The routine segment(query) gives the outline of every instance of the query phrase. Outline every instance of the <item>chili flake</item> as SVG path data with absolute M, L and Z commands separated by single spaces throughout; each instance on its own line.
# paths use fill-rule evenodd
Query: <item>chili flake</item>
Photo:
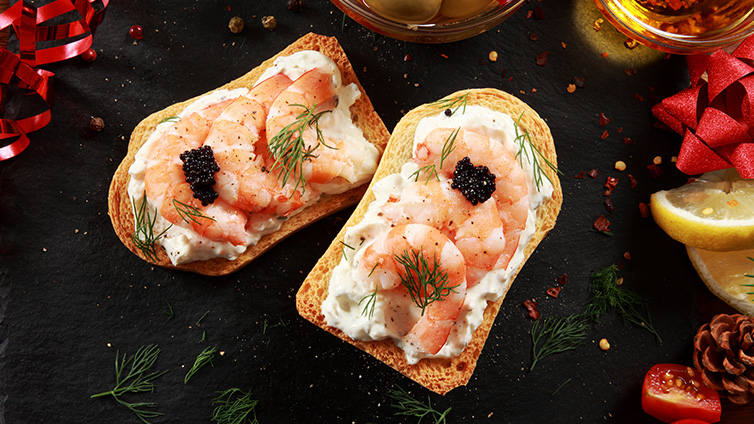
M 629 76 L 631 76 L 636 75 L 638 71 L 634 68 L 627 68 L 629 69 L 624 69 L 624 73 Z
M 642 218 L 648 218 L 649 216 L 649 209 L 646 203 L 641 202 L 639 203 L 639 207 L 640 213 Z
M 608 52 L 604 52 L 600 55 L 604 58 L 607 58 L 609 54 Z
M 608 176 L 605 183 L 603 187 L 605 190 L 603 194 L 605 196 L 610 196 L 617 185 L 619 181 L 619 179 L 617 178 Z
M 603 203 L 604 203 L 605 208 L 609 213 L 613 213 L 615 209 L 613 204 L 610 198 L 606 198 L 608 199 L 605 199 Z
M 538 311 L 537 307 L 538 303 L 534 301 L 528 299 L 523 302 L 523 306 L 528 310 L 528 315 L 535 320 L 540 319 L 541 315 Z
M 633 188 L 635 188 L 637 185 L 637 180 L 631 175 L 633 174 L 629 174 L 627 175 L 630 183 L 630 187 Z
M 577 86 L 576 87 L 580 88 L 584 88 L 585 84 L 585 79 L 583 78 L 578 77 L 574 76 L 573 78 L 572 76 L 572 83 Z
M 533 32 L 529 32 L 529 39 L 532 41 L 537 41 L 539 40 L 539 36 L 535 33 Z
M 596 170 L 596 169 L 592 169 L 586 174 L 589 175 L 591 178 L 596 179 L 599 175 L 599 171 Z
M 550 52 L 546 51 L 536 56 L 536 64 L 540 66 L 545 66 L 549 53 Z
M 584 179 L 586 177 L 586 173 L 583 171 L 581 171 L 573 177 L 576 179 Z
M 596 231 L 608 234 L 610 234 L 610 222 L 605 216 L 601 214 L 595 221 L 593 225 L 593 227 Z
M 562 48 L 566 49 L 565 48 L 567 47 L 567 45 L 565 42 L 561 42 L 561 44 Z
M 607 116 L 603 113 L 600 113 L 599 118 L 599 122 L 601 127 L 603 127 L 610 122 L 610 119 L 606 117 Z
M 565 285 L 566 285 L 568 277 L 567 274 L 562 274 L 557 280 L 558 283 L 564 286 Z
M 404 57 L 404 62 L 409 62 L 414 60 L 412 56 L 411 55 L 407 53 Z
M 626 260 L 631 260 L 631 256 L 629 251 L 627 251 L 623 254 L 623 258 Z
M 602 141 L 603 140 L 609 136 L 609 134 L 607 130 L 605 130 L 601 136 Z
M 562 289 L 562 287 L 552 287 L 547 289 L 547 294 L 554 298 L 557 298 L 559 294 Z
M 651 176 L 655 178 L 656 178 L 664 174 L 664 172 L 660 167 L 653 163 L 649 165 L 647 165 L 647 167 Z

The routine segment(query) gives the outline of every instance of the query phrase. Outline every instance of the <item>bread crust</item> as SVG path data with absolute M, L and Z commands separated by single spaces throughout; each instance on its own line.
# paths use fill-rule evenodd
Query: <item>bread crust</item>
M 273 63 L 276 58 L 289 55 L 302 50 L 313 50 L 318 51 L 334 60 L 341 72 L 343 85 L 355 83 L 361 92 L 361 96 L 350 108 L 353 121 L 363 132 L 366 140 L 376 146 L 381 155 L 386 145 L 390 135 L 360 83 L 344 51 L 335 38 L 309 33 L 293 43 L 276 55 L 266 60 L 246 74 L 216 89 L 197 97 L 170 106 L 150 115 L 139 123 L 132 133 L 129 143 L 127 155 L 116 170 L 109 189 L 109 213 L 116 234 L 128 249 L 141 258 L 151 262 L 132 242 L 132 236 L 134 232 L 134 217 L 127 189 L 130 178 L 128 172 L 129 167 L 134 163 L 135 154 L 162 120 L 177 115 L 197 98 L 221 89 L 251 88 L 256 81 Z M 250 247 L 234 261 L 221 258 L 194 262 L 173 266 L 163 248 L 157 247 L 157 265 L 167 268 L 174 268 L 211 276 L 229 274 L 241 268 L 294 232 L 330 214 L 357 203 L 367 188 L 365 184 L 341 194 L 335 195 L 323 195 L 321 199 L 286 221 L 278 231 L 265 236 L 255 245 Z
M 361 221 L 369 205 L 375 198 L 371 186 L 383 177 L 400 171 L 401 166 L 412 157 L 414 133 L 419 122 L 422 118 L 441 112 L 436 104 L 426 104 L 412 110 L 402 118 L 394 130 L 379 166 L 367 192 L 338 235 L 304 281 L 297 294 L 296 300 L 299 313 L 314 324 L 361 349 L 432 391 L 443 395 L 452 389 L 467 384 L 475 368 L 477 361 L 505 295 L 494 302 L 488 302 L 482 324 L 475 330 L 471 341 L 459 356 L 451 359 L 423 359 L 414 365 L 408 364 L 403 351 L 391 340 L 363 342 L 351 339 L 339 329 L 328 326 L 320 308 L 328 293 L 328 286 L 332 270 L 341 260 L 341 242 L 347 229 Z M 558 165 L 553 138 L 548 127 L 535 111 L 516 97 L 496 89 L 474 89 L 461 91 L 448 95 L 444 99 L 453 99 L 468 93 L 467 104 L 483 106 L 509 115 L 515 119 L 522 116 L 518 125 L 530 134 L 531 140 L 540 151 L 552 164 Z M 514 273 L 513 280 L 536 247 L 554 225 L 562 203 L 562 192 L 557 173 L 543 165 L 543 169 L 553 183 L 553 196 L 537 209 L 536 230 L 524 251 L 524 259 Z

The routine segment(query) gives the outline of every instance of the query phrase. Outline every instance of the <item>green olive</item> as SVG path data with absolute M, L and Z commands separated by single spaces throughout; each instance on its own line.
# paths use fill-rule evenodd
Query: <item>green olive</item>
M 470 16 L 480 11 L 490 4 L 491 0 L 443 0 L 440 12 L 444 17 L 451 18 L 460 18 Z
M 386 17 L 409 23 L 418 23 L 425 22 L 433 18 L 439 11 L 442 0 L 365 0 L 368 6 L 377 13 Z

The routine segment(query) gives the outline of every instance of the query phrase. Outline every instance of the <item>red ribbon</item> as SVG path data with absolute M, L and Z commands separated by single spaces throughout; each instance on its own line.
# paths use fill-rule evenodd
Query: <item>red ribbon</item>
M 68 59 L 79 55 L 91 47 L 94 31 L 103 18 L 109 0 L 101 0 L 102 7 L 98 12 L 93 5 L 97 0 L 57 0 L 37 8 L 26 2 L 19 0 L 0 15 L 0 31 L 12 25 L 20 46 L 18 56 L 6 49 L 0 49 L 0 84 L 10 85 L 26 90 L 28 95 L 39 95 L 47 105 L 46 111 L 21 119 L 0 119 L 0 144 L 7 144 L 0 148 L 0 161 L 14 157 L 29 146 L 28 133 L 41 129 L 50 122 L 51 116 L 49 100 L 50 96 L 50 79 L 54 73 L 33 67 Z M 77 21 L 53 25 L 41 25 L 50 20 L 59 17 L 77 10 L 81 18 Z M 5 114 L 8 99 L 3 95 L 4 91 L 0 91 L 0 110 Z M 56 44 L 49 47 L 37 48 L 38 44 Z M 8 144 L 7 139 L 17 138 Z
M 748 179 L 754 179 L 754 37 L 749 37 L 731 55 L 719 50 L 711 55 L 696 55 L 687 57 L 687 62 L 691 83 L 689 88 L 663 100 L 652 108 L 653 114 L 671 129 L 684 137 L 676 165 L 685 174 L 695 174 L 735 167 L 742 177 Z

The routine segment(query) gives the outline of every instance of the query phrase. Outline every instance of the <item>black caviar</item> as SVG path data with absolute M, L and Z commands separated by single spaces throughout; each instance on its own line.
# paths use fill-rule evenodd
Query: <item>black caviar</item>
M 186 179 L 194 193 L 194 198 L 199 199 L 204 206 L 214 202 L 219 195 L 212 187 L 216 182 L 214 174 L 220 170 L 219 166 L 215 160 L 211 146 L 203 146 L 199 148 L 186 151 L 179 156 L 183 163 L 183 169 Z
M 496 189 L 495 182 L 496 176 L 490 172 L 487 166 L 474 166 L 468 157 L 464 157 L 463 159 L 457 162 L 453 175 L 453 179 L 451 188 L 460 190 L 463 195 L 474 205 L 484 202 L 490 198 Z

